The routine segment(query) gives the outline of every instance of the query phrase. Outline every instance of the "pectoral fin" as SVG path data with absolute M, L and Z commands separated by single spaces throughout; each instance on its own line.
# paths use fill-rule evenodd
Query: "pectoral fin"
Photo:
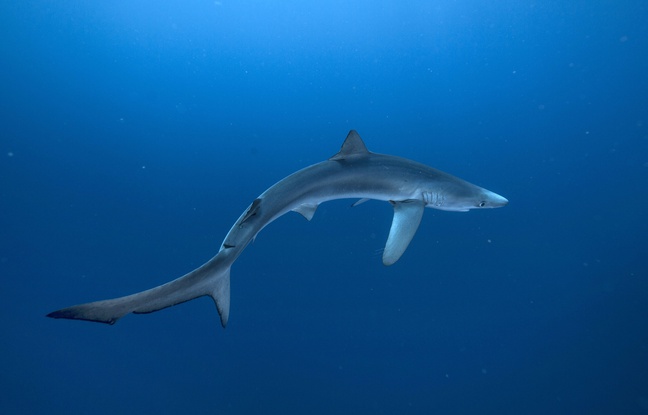
M 394 207 L 394 215 L 388 239 L 383 254 L 383 263 L 387 266 L 394 264 L 402 255 L 408 246 L 420 224 L 425 206 L 425 202 L 418 200 L 404 200 L 406 201 L 390 202 Z

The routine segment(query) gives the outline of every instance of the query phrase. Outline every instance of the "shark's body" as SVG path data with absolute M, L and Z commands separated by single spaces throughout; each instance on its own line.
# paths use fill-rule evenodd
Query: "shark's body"
M 112 324 L 128 313 L 149 313 L 199 297 L 209 295 L 214 299 L 224 328 L 228 321 L 230 300 L 230 267 L 246 247 L 265 226 L 289 211 L 296 211 L 310 221 L 319 203 L 335 199 L 358 198 L 358 204 L 368 199 L 388 201 L 394 206 L 394 217 L 383 255 L 383 264 L 388 265 L 395 263 L 407 248 L 419 225 L 425 207 L 454 211 L 465 211 L 475 208 L 492 208 L 505 206 L 508 202 L 504 197 L 443 172 L 407 159 L 368 152 L 358 133 L 350 131 L 339 153 L 327 160 L 294 173 L 273 185 L 257 198 L 239 218 L 229 231 L 216 255 L 201 267 L 171 282 L 128 296 L 73 306 L 50 313 L 49 317 L 87 320 Z

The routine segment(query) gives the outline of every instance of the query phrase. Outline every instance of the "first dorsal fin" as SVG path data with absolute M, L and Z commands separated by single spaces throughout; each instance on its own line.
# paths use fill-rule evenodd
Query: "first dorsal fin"
M 359 135 L 355 130 L 351 130 L 348 134 L 342 146 L 340 151 L 328 160 L 341 160 L 366 155 L 370 153 L 367 149 L 364 143 Z

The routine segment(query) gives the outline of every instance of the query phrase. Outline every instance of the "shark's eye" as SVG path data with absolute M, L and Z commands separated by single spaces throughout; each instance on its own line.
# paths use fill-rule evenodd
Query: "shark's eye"
M 486 204 L 486 202 L 485 201 L 481 201 L 478 206 L 480 207 L 484 207 Z

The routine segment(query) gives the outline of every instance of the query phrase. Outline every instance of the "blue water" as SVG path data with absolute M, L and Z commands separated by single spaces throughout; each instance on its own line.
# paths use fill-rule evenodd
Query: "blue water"
M 1 89 L 0 158 L 0 414 L 648 414 L 648 195 L 648 4 L 644 1 L 326 1 L 61 1 L 5 1 L 0 6 Z M 161 284 L 197 267 L 213 255 L 230 226 L 257 195 L 288 174 L 335 154 L 350 129 L 357 129 L 370 150 L 415 159 L 502 194 L 511 201 L 506 208 L 458 213 L 427 210 L 419 231 L 399 263 L 385 268 L 379 260 L 391 220 L 391 207 L 376 201 L 352 208 L 348 200 L 323 204 L 311 223 L 292 213 L 266 228 L 232 267 L 232 305 L 229 326 L 222 330 L 213 303 L 206 297 L 149 315 L 128 315 L 114 326 L 44 318 L 48 312 L 77 303 L 123 295 Z

